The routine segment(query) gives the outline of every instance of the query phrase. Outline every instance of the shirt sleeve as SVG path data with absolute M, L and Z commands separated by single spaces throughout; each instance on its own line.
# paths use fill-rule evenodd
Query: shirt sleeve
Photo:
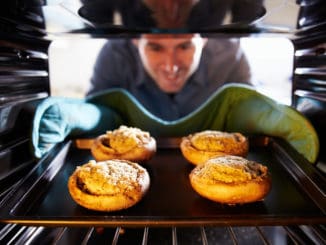
M 88 95 L 111 88 L 115 88 L 118 87 L 123 88 L 125 87 L 130 76 L 132 76 L 134 64 L 133 60 L 134 58 L 131 41 L 125 40 L 109 40 L 103 47 L 100 52 L 97 58 L 96 62 L 94 66 L 93 73 L 90 83 L 90 87 L 86 95 Z
M 252 79 L 251 68 L 248 61 L 246 56 L 244 52 L 241 48 L 240 45 L 236 52 L 235 61 L 236 61 L 234 64 L 230 73 L 229 80 L 232 82 L 249 84 L 252 85 Z
M 208 80 L 221 86 L 226 83 L 240 83 L 251 84 L 251 76 L 250 67 L 244 52 L 243 51 L 240 46 L 239 40 L 235 39 L 222 38 L 218 39 L 213 38 L 208 41 L 203 55 L 205 62 L 207 66 L 208 76 Z

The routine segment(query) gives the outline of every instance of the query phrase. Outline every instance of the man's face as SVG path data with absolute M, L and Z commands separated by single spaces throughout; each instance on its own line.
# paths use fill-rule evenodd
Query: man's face
M 145 69 L 163 92 L 170 93 L 175 93 L 181 90 L 189 78 L 195 71 L 198 67 L 203 48 L 206 42 L 206 40 L 202 38 L 197 34 L 185 34 L 179 35 L 163 34 L 159 35 L 151 34 L 145 34 L 140 39 L 135 42 L 138 47 L 139 53 Z

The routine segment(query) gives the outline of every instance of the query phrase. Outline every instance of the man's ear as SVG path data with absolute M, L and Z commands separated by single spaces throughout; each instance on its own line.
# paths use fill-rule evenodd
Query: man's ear
M 209 38 L 203 38 L 203 46 L 204 48 L 207 43 L 208 39 Z
M 139 41 L 139 39 L 134 38 L 133 37 L 132 42 L 136 47 L 138 47 Z

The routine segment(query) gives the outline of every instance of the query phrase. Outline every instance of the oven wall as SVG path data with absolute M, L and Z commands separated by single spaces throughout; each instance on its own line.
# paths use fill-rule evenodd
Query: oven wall
M 325 1 L 321 0 L 311 1 L 302 0 L 298 1 L 301 5 L 297 23 L 297 27 L 299 31 L 293 42 L 295 50 L 294 57 L 292 95 L 292 106 L 307 116 L 311 121 L 318 133 L 320 141 L 320 152 L 318 160 L 316 164 L 323 172 L 326 172 L 326 122 L 326 35 L 326 14 Z
M 0 18 L 0 164 L 0 201 L 3 194 L 10 189 L 15 182 L 36 162 L 31 152 L 30 147 L 30 141 L 31 123 L 36 105 L 50 94 L 48 70 L 48 51 L 49 41 L 45 40 L 42 33 L 35 27 L 43 23 L 34 23 L 32 19 L 25 23 L 26 19 L 20 15 L 20 11 L 16 11 L 4 2 L 0 7 L 0 13 L 3 18 Z M 12 0 L 11 4 L 14 5 L 16 2 Z M 12 18 L 6 18 L 7 15 Z

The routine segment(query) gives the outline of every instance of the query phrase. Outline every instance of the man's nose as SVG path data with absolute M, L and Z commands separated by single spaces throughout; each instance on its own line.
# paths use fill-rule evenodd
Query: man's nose
M 170 53 L 166 55 L 165 54 L 164 61 L 164 67 L 165 71 L 173 73 L 175 73 L 179 70 L 179 66 L 178 66 L 176 57 L 175 53 Z

